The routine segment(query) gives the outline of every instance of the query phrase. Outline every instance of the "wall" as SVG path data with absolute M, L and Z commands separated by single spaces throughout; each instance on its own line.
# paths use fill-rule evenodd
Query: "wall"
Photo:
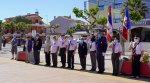
M 69 25 L 70 27 L 72 23 L 76 23 L 69 20 L 67 20 L 62 17 L 57 17 L 59 18 L 56 18 L 52 21 L 49 23 L 52 25 L 54 25 L 58 23 L 60 26 L 60 27 L 56 29 L 56 32 L 61 33 L 66 33 L 68 29 Z

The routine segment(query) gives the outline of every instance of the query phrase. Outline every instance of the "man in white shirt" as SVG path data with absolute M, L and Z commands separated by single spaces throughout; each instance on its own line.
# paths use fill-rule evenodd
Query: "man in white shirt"
M 74 56 L 77 48 L 77 44 L 75 40 L 73 40 L 73 36 L 71 35 L 70 34 L 70 39 L 68 45 L 68 68 L 74 69 Z
M 90 55 L 92 67 L 90 71 L 96 71 L 96 42 L 95 44 L 96 40 L 94 35 L 92 35 L 90 43 Z
M 122 52 L 122 47 L 119 41 L 119 38 L 114 37 L 114 42 L 113 40 L 109 47 L 110 48 L 112 48 L 112 56 L 111 56 L 113 68 L 113 74 L 111 75 L 117 76 L 119 73 L 119 58 Z
M 132 50 L 132 74 L 134 78 L 139 78 L 140 74 L 140 59 L 143 54 L 143 49 L 142 45 L 140 41 L 140 38 L 138 37 L 134 37 L 134 42 L 131 42 L 130 47 L 129 45 L 129 50 Z
M 53 67 L 57 67 L 57 61 L 58 63 L 57 59 L 57 55 L 59 47 L 59 44 L 57 39 L 55 35 L 53 38 L 53 41 L 51 45 L 51 51 L 52 57 Z
M 66 66 L 66 50 L 68 41 L 67 40 L 65 37 L 65 35 L 61 35 L 61 38 L 59 39 L 60 47 L 59 54 L 61 58 L 61 59 L 62 66 L 60 67 L 65 68 Z

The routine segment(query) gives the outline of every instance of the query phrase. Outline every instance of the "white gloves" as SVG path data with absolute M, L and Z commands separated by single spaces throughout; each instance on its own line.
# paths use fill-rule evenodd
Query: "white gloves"
M 143 57 L 141 57 L 140 60 L 141 63 L 143 61 Z
M 105 54 L 107 53 L 102 53 L 103 56 L 107 55 Z

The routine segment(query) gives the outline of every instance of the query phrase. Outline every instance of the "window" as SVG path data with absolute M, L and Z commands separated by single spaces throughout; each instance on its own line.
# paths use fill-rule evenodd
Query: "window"
M 121 21 L 121 15 L 118 13 L 114 13 L 114 22 L 116 23 L 120 23 Z
M 124 0 L 114 0 L 114 8 L 117 9 L 121 9 L 122 7 L 122 2 L 123 4 Z
M 96 4 L 97 2 L 97 0 L 89 0 L 90 3 L 92 3 Z
M 97 6 L 99 7 L 99 10 L 104 10 L 104 5 Z
M 98 5 L 98 6 L 100 10 L 104 10 L 104 6 L 106 6 L 106 2 L 103 0 L 99 0 Z
M 35 23 L 39 23 L 38 18 L 37 20 L 36 18 Z

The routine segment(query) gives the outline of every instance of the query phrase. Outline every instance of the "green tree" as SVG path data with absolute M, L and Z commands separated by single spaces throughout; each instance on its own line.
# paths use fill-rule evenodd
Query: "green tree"
M 79 23 L 77 23 L 76 26 L 77 28 L 81 28 L 83 26 Z
M 70 26 L 67 32 L 68 35 L 73 35 L 71 34 L 75 32 L 74 28 Z
M 10 22 L 9 24 L 12 35 L 14 32 L 15 27 L 16 29 L 16 24 L 14 22 Z
M 135 10 L 129 12 L 130 16 L 130 20 L 131 18 L 132 22 L 136 22 L 142 19 L 144 17 L 142 16 L 141 16 L 140 12 L 138 12 Z
M 82 24 L 78 23 L 76 25 L 76 29 L 80 29 L 79 30 L 82 28 Z
M 18 30 L 24 30 L 25 26 L 25 23 L 23 22 L 18 22 L 17 24 Z
M 126 0 L 123 4 L 121 12 L 123 18 L 125 14 L 124 13 L 126 7 L 127 5 L 129 9 L 129 13 L 130 15 L 131 21 L 136 22 L 134 21 L 138 21 L 145 17 L 145 14 L 149 12 L 148 10 L 148 6 L 147 8 L 146 3 L 143 3 L 142 0 Z
M 26 29 L 31 28 L 31 24 L 25 24 L 25 28 L 28 28 Z
M 10 23 L 6 22 L 4 22 L 3 25 L 4 28 L 7 29 L 7 30 L 10 34 L 10 27 L 11 29 L 10 25 L 11 27 Z
M 27 23 L 26 25 L 25 23 L 25 29 L 29 30 L 30 33 L 31 29 L 31 24 Z
M 29 20 L 23 16 L 17 16 L 13 18 L 13 22 L 17 24 L 17 23 L 22 22 L 31 24 L 31 20 Z
M 89 23 L 89 27 L 90 29 L 94 27 L 95 27 L 96 23 L 96 16 L 99 10 L 99 8 L 98 7 L 92 8 L 88 9 L 90 10 L 84 10 L 86 11 L 81 10 L 76 7 L 74 7 L 73 10 L 73 12 L 77 18 L 81 18 L 85 20 Z M 92 21 L 88 18 L 92 18 L 93 21 Z
M 97 24 L 101 24 L 103 27 L 104 30 L 105 28 L 105 26 L 107 22 L 107 18 L 105 17 L 101 17 L 96 19 Z

